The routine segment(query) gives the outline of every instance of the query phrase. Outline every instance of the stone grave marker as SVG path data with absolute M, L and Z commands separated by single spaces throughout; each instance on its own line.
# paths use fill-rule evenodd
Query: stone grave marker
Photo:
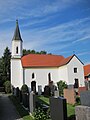
M 69 84 L 68 87 L 68 89 L 73 89 L 74 87 L 74 85 L 73 84 Z
M 71 104 L 75 104 L 76 102 L 76 94 L 74 89 L 64 89 L 64 98 L 68 99 L 67 100 L 67 103 Z
M 55 90 L 54 92 L 54 96 L 57 97 L 59 97 L 59 90 Z
M 80 93 L 80 97 L 81 105 L 88 106 L 90 107 L 90 91 L 84 91 Z
M 54 120 L 67 120 L 67 108 L 66 99 L 62 97 L 50 97 L 50 107 L 51 119 Z
M 16 88 L 14 88 L 14 93 L 13 91 L 15 97 L 16 95 Z
M 30 92 L 29 99 L 29 109 L 30 113 L 34 113 L 33 112 L 35 108 L 35 94 L 32 90 L 32 92 Z
M 38 95 L 41 95 L 42 93 L 42 86 L 40 84 L 38 87 Z
M 81 106 L 76 106 L 75 109 L 76 120 L 90 120 L 90 107 L 86 106 L 85 106 L 79 105 Z

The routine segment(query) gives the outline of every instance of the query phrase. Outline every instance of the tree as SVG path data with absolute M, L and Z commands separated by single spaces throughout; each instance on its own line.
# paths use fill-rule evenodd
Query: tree
M 2 78 L 3 74 L 3 69 L 2 58 L 0 58 L 0 86 L 3 86 L 3 82 Z
M 59 81 L 58 83 L 57 81 L 57 85 L 59 90 L 60 95 L 63 95 L 63 91 L 66 87 L 67 89 L 67 85 L 65 81 Z
M 34 54 L 47 54 L 47 52 L 43 50 L 39 52 L 34 50 L 29 50 L 23 49 L 23 55 Z M 50 52 L 49 54 L 51 54 Z
M 8 47 L 6 47 L 6 49 L 4 51 L 2 58 L 2 69 L 3 67 L 2 77 L 3 81 L 10 80 L 10 65 L 11 53 Z

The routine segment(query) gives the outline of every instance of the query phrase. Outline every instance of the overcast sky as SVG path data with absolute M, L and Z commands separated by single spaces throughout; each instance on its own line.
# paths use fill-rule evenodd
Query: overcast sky
M 0 56 L 2 56 L 4 50 L 7 45 L 11 50 L 11 41 L 14 33 L 16 21 L 18 18 L 21 35 L 24 43 L 24 48 L 27 49 L 33 49 L 37 51 L 45 50 L 49 53 L 60 55 L 62 55 L 66 57 L 70 56 L 74 53 L 79 57 L 84 64 L 86 64 L 90 63 L 90 0 L 5 0 L 0 0 Z

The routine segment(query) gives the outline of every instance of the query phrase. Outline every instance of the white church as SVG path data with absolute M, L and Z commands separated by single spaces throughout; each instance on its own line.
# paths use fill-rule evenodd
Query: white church
M 16 26 L 14 36 L 12 40 L 12 49 L 11 66 L 11 85 L 16 88 L 17 87 L 21 88 L 23 84 L 27 84 L 27 85 L 31 91 L 32 90 L 35 88 L 37 90 L 38 90 L 38 86 L 42 86 L 42 90 L 44 90 L 45 85 L 48 85 L 50 81 L 54 81 L 52 82 L 56 85 L 58 81 L 63 80 L 61 81 L 65 81 L 68 85 L 72 85 L 73 84 L 76 88 L 82 86 L 84 86 L 84 75 L 83 64 L 76 55 L 68 56 L 70 57 L 66 58 L 60 55 L 54 55 L 34 54 L 30 54 L 23 56 L 23 52 L 22 54 L 23 48 L 23 41 L 21 37 L 19 28 L 18 21 L 16 21 Z

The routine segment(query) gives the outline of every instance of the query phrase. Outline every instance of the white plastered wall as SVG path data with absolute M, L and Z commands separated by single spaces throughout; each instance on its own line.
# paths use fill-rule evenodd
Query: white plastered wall
M 68 84 L 69 83 L 68 78 L 68 72 L 67 65 L 66 65 L 59 67 L 59 82 L 61 80 L 66 82 Z
M 23 69 L 21 63 L 21 59 L 17 59 L 13 58 L 15 59 L 11 59 L 11 85 L 16 88 L 17 87 L 21 88 L 21 87 L 23 84 Z
M 84 81 L 84 75 L 83 64 L 74 56 L 71 60 L 67 65 L 68 71 L 68 83 L 70 84 L 74 84 L 75 83 L 75 79 L 78 79 L 79 81 L 79 86 L 85 86 Z M 74 68 L 77 68 L 77 73 L 74 73 Z
M 27 84 L 30 89 L 31 87 L 31 83 L 32 81 L 36 81 L 36 90 L 38 90 L 38 85 L 42 85 L 42 90 L 44 90 L 45 85 L 48 85 L 48 74 L 51 73 L 51 79 L 54 83 L 55 85 L 57 81 L 58 82 L 59 79 L 58 74 L 58 68 L 50 68 L 46 67 L 48 68 L 24 68 L 24 76 L 25 84 Z M 35 77 L 36 78 L 32 79 L 32 73 L 36 74 L 35 75 Z

